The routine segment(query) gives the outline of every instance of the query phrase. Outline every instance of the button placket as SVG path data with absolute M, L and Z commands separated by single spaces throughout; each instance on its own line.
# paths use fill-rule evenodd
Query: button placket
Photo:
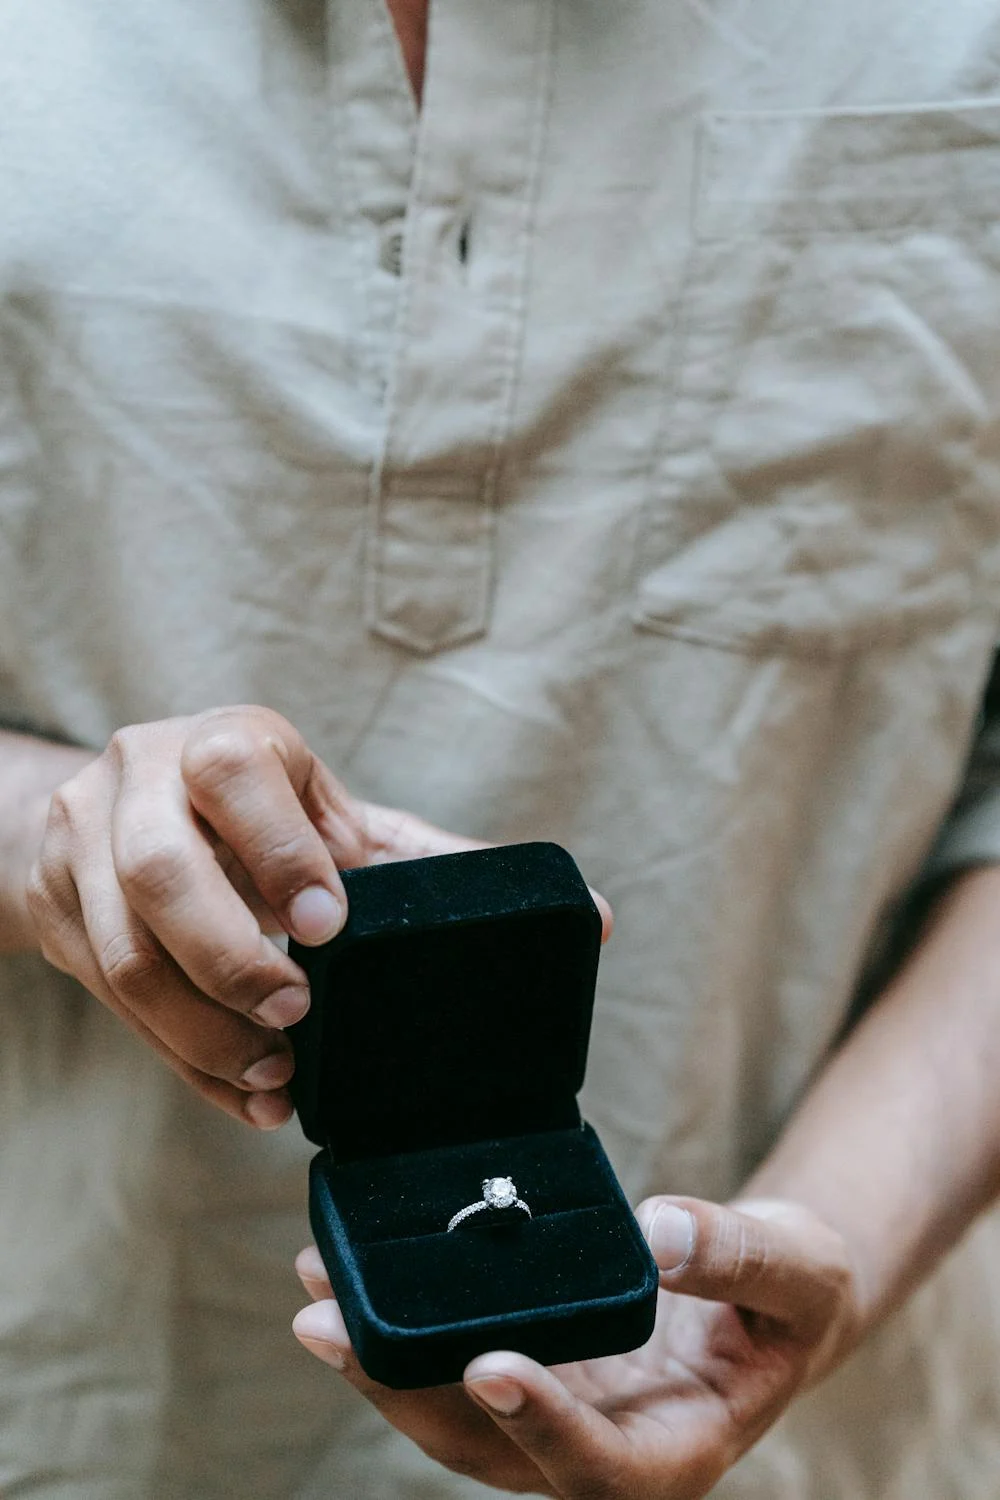
M 520 350 L 533 218 L 545 134 L 556 0 L 511 0 L 500 8 L 491 0 L 436 0 L 405 241 L 400 244 L 401 294 L 394 361 L 388 390 L 384 452 L 374 474 L 366 581 L 368 624 L 374 632 L 417 651 L 432 652 L 473 638 L 487 629 L 493 573 L 493 510 L 498 468 L 509 426 Z
M 385 0 L 353 0 L 350 5 L 327 4 L 335 146 L 340 155 L 339 170 L 348 199 L 347 218 L 353 239 L 358 301 L 362 310 L 356 319 L 364 346 L 366 384 L 373 402 L 372 420 L 380 433 L 384 414 L 383 401 L 399 297 L 399 274 L 387 262 L 387 244 L 396 236 L 396 256 L 401 267 L 402 239 L 415 157 L 417 125 L 416 105 L 402 63 Z

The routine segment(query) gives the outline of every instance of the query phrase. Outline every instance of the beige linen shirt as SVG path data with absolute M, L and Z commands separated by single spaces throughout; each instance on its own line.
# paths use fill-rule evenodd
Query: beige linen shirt
M 554 838 L 568 846 L 618 913 L 602 973 L 585 1104 L 634 1198 L 655 1189 L 725 1196 L 765 1150 L 842 1022 L 872 943 L 934 846 L 959 783 L 998 629 L 1000 558 L 1000 5 L 975 0 L 433 0 L 424 110 L 418 119 L 382 0 L 8 0 L 0 9 L 0 720 L 100 748 L 116 726 L 245 700 L 286 713 L 354 790 L 486 839 Z M 9 1500 L 429 1500 L 484 1492 L 434 1468 L 291 1340 L 308 1150 L 294 1127 L 265 1139 L 207 1111 L 93 1000 L 38 960 L 0 966 L 0 1485 Z M 727 1500 L 995 1500 L 1000 1472 L 1000 1232 L 991 1220 L 830 1384 L 800 1403 L 717 1490 Z M 939 866 L 1000 850 L 995 743 L 938 851 Z

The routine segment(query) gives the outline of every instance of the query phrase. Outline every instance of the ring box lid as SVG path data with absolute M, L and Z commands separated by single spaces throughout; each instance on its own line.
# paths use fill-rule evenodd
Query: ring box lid
M 601 917 L 572 857 L 558 845 L 540 841 L 343 871 L 349 914 L 344 930 L 328 944 L 310 950 L 292 942 L 290 952 L 310 975 L 311 1010 L 291 1031 L 297 1062 L 291 1093 L 305 1134 L 341 1161 L 565 1128 L 581 1123 L 576 1098 L 585 1074 L 601 936 Z

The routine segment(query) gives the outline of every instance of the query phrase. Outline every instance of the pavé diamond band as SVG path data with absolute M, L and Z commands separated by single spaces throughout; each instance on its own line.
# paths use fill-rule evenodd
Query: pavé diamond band
M 532 1215 L 527 1203 L 518 1197 L 515 1185 L 510 1177 L 493 1177 L 482 1180 L 483 1198 L 464 1207 L 451 1218 L 447 1226 L 447 1232 L 451 1231 L 468 1218 L 485 1210 L 502 1211 L 517 1209 L 527 1214 L 530 1220 Z

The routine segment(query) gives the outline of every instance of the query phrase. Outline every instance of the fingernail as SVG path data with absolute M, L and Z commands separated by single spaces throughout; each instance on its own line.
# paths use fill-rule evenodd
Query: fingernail
M 258 1006 L 252 1013 L 255 1019 L 267 1026 L 280 1029 L 293 1024 L 302 1018 L 309 1009 L 310 997 L 308 989 L 300 986 L 289 986 L 276 991 Z
M 508 1417 L 515 1415 L 524 1406 L 526 1398 L 523 1388 L 511 1379 L 497 1376 L 479 1378 L 469 1383 L 469 1391 L 489 1409 L 500 1415 Z
M 326 1301 L 301 1309 L 293 1319 L 292 1328 L 298 1338 L 307 1345 L 323 1360 L 338 1369 L 342 1369 L 346 1366 L 349 1338 L 339 1307 L 335 1302 Z
M 285 1124 L 292 1112 L 289 1098 L 282 1092 L 250 1093 L 244 1105 L 244 1112 L 253 1124 L 263 1130 L 274 1130 Z
M 677 1270 L 689 1260 L 694 1247 L 695 1225 L 692 1215 L 686 1210 L 672 1204 L 664 1204 L 657 1209 L 649 1226 L 648 1239 L 653 1256 L 661 1270 Z
M 242 1076 L 242 1082 L 249 1088 L 255 1091 L 267 1091 L 283 1087 L 289 1080 L 294 1070 L 294 1062 L 290 1052 L 283 1050 L 268 1055 L 256 1062 L 246 1070 Z
M 289 908 L 289 919 L 295 936 L 305 943 L 313 945 L 327 941 L 335 935 L 342 923 L 342 905 L 329 890 L 320 886 L 310 886 L 299 892 L 292 901 Z
M 296 1258 L 295 1264 L 299 1277 L 307 1277 L 311 1280 L 318 1281 L 325 1277 L 326 1269 L 318 1248 L 314 1244 L 304 1248 Z

